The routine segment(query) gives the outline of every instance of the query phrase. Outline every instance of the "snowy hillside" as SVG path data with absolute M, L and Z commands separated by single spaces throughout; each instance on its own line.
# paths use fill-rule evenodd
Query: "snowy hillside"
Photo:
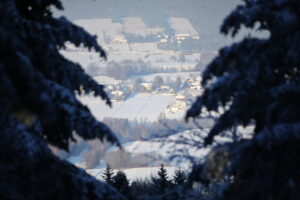
M 106 36 L 115 37 L 122 34 L 122 28 L 123 30 L 122 24 L 112 22 L 112 19 L 108 18 L 97 18 L 95 19 L 88 19 L 76 20 L 74 23 L 82 27 L 92 34 L 98 36 L 98 40 L 103 41 L 103 36 Z
M 184 132 L 169 136 L 168 138 L 155 139 L 148 141 L 136 141 L 123 144 L 123 146 L 124 150 L 134 154 L 145 153 L 157 153 L 163 156 L 163 158 L 167 159 L 171 157 L 177 151 L 182 150 L 184 149 L 189 156 L 201 157 L 205 156 L 208 151 L 208 149 L 204 148 L 199 149 L 195 146 L 192 147 L 186 144 L 182 144 L 178 143 L 179 140 L 184 137 L 188 139 L 192 140 L 192 138 L 197 136 L 199 141 L 199 137 L 204 137 L 206 134 L 206 132 L 201 132 L 198 130 L 191 130 L 187 131 L 184 131 Z M 109 151 L 113 151 L 117 149 L 116 147 L 112 147 Z
M 114 21 L 110 18 L 100 18 L 75 20 L 74 23 L 82 27 L 90 33 L 96 35 L 99 43 L 108 53 L 108 62 L 104 62 L 94 53 L 82 48 L 75 48 L 74 46 L 67 44 L 67 49 L 60 52 L 67 58 L 73 61 L 80 63 L 83 68 L 87 68 L 92 63 L 97 65 L 100 67 L 106 67 L 107 63 L 111 61 L 119 62 L 125 59 L 129 59 L 134 60 L 141 59 L 145 62 L 151 63 L 153 67 L 171 68 L 180 69 L 191 69 L 196 65 L 200 58 L 200 52 L 195 52 L 187 54 L 183 63 L 176 60 L 182 52 L 180 50 L 176 51 L 170 50 L 163 50 L 158 48 L 159 43 L 167 39 L 161 39 L 165 37 L 172 42 L 171 36 L 167 36 L 164 32 L 167 27 L 161 27 L 151 28 L 146 25 L 142 18 L 138 17 L 127 17 L 118 22 Z M 182 18 L 170 18 L 170 25 L 171 27 L 179 37 L 192 37 L 198 34 L 188 19 Z M 154 35 L 157 37 L 157 41 L 130 42 L 126 36 L 126 34 L 131 34 L 142 37 L 149 35 Z
M 198 35 L 198 33 L 194 28 L 193 26 L 188 19 L 183 18 L 171 17 L 169 21 L 171 26 L 175 31 L 175 34 L 185 34 L 194 35 Z
M 122 19 L 122 23 L 117 22 L 113 22 L 112 19 L 108 18 L 96 19 L 92 19 L 76 20 L 74 23 L 84 28 L 91 33 L 95 35 L 99 36 L 99 38 L 109 37 L 113 38 L 117 36 L 122 34 L 127 33 L 143 36 L 155 34 L 163 33 L 166 27 L 161 27 L 151 28 L 146 25 L 141 17 L 126 17 Z M 198 33 L 193 26 L 189 20 L 185 18 L 179 18 L 171 17 L 169 21 L 170 25 L 170 28 L 174 29 L 176 34 L 181 34 L 198 35 Z
M 158 168 L 159 164 L 167 162 L 170 167 L 167 168 L 169 175 L 172 175 L 175 169 L 180 167 L 185 170 L 190 169 L 193 158 L 197 161 L 204 159 L 211 148 L 202 148 L 203 139 L 206 135 L 208 130 L 202 131 L 195 129 L 171 135 L 165 138 L 158 139 L 154 139 L 147 141 L 137 141 L 125 143 L 122 144 L 124 153 L 125 152 L 131 153 L 129 159 L 133 159 L 140 155 L 145 155 L 152 162 L 156 160 L 158 165 L 154 165 L 154 167 L 146 167 L 122 168 L 131 180 L 142 178 L 149 178 Z M 90 149 L 86 148 L 78 155 L 69 157 L 67 160 L 77 166 L 85 169 L 86 167 L 86 162 L 83 155 Z M 86 169 L 87 172 L 99 179 L 106 165 L 105 161 L 101 159 L 100 163 L 92 169 Z M 242 134 L 244 138 L 248 138 L 252 136 L 248 134 L 253 132 L 253 127 L 249 127 L 245 129 L 239 128 L 238 132 Z M 227 137 L 216 136 L 215 141 L 220 144 L 226 142 L 233 141 Z M 115 153 L 120 150 L 116 147 L 110 147 L 106 152 L 111 156 L 114 151 Z M 113 159 L 118 159 L 117 157 Z
M 206 156 L 209 151 L 210 147 L 204 149 L 201 145 L 203 141 L 202 139 L 207 135 L 208 129 L 201 131 L 197 129 L 193 130 L 190 130 L 175 134 L 165 138 L 155 139 L 147 141 L 136 141 L 123 144 L 124 150 L 129 152 L 133 154 L 148 154 L 150 155 L 154 153 L 159 154 L 166 160 L 170 160 L 174 154 L 180 156 L 172 162 L 175 166 L 179 166 L 184 168 L 188 166 L 188 164 L 185 158 L 187 157 L 192 158 L 192 157 L 200 159 Z M 217 136 L 215 140 L 219 143 L 222 143 L 226 142 L 231 141 L 229 138 Z M 113 151 L 117 150 L 117 147 L 112 147 L 107 151 Z
M 151 28 L 147 27 L 147 26 L 142 19 L 143 18 L 137 17 L 128 17 L 124 18 L 123 28 L 126 33 L 130 33 L 138 35 L 144 36 L 152 34 L 156 34 L 162 32 L 163 32 L 163 28 Z

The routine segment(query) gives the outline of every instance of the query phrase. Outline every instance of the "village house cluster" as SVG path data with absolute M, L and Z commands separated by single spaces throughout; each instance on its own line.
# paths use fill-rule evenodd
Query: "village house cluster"
M 195 73 L 190 73 L 189 77 L 184 78 L 177 78 L 177 80 L 181 80 L 180 85 L 176 85 L 176 81 L 165 81 L 157 87 L 154 81 L 145 81 L 137 83 L 136 80 L 129 80 L 121 81 L 115 84 L 109 84 L 106 86 L 106 90 L 109 94 L 112 101 L 116 102 L 121 101 L 125 101 L 129 98 L 139 93 L 146 93 L 154 95 L 169 95 L 174 96 L 174 101 L 166 108 L 165 113 L 174 113 L 184 111 L 188 108 L 198 95 L 202 94 L 202 89 L 200 83 L 202 78 Z

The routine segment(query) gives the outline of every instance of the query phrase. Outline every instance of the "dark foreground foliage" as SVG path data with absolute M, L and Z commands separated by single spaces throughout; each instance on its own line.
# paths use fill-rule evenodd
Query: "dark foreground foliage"
M 112 187 L 98 181 L 81 170 L 62 160 L 53 155 L 48 147 L 49 144 L 67 150 L 70 140 L 74 140 L 74 133 L 85 139 L 95 139 L 106 140 L 118 144 L 117 140 L 108 127 L 95 119 L 90 113 L 89 109 L 76 99 L 75 94 L 92 93 L 96 96 L 100 97 L 110 105 L 110 102 L 102 87 L 85 74 L 80 66 L 67 60 L 59 53 L 59 49 L 64 48 L 65 42 L 70 42 L 77 46 L 82 45 L 99 53 L 100 56 L 105 58 L 105 53 L 97 43 L 96 38 L 88 34 L 81 28 L 76 26 L 63 17 L 53 18 L 50 8 L 54 7 L 58 9 L 63 8 L 59 0 L 1 0 L 0 5 L 0 91 L 0 146 L 2 150 L 0 154 L 0 199 L 123 199 Z
M 214 148 L 203 164 L 196 166 L 190 178 L 204 182 L 208 182 L 226 175 L 233 178 L 232 183 L 216 192 L 214 199 L 250 199 L 264 200 L 269 199 L 300 199 L 300 172 L 298 168 L 300 161 L 298 153 L 300 149 L 300 41 L 300 0 L 244 0 L 244 4 L 237 7 L 225 20 L 221 28 L 222 33 L 236 35 L 242 26 L 252 29 L 256 28 L 269 32 L 269 37 L 264 39 L 249 36 L 240 42 L 220 50 L 219 55 L 204 71 L 202 85 L 205 90 L 203 96 L 199 97 L 187 114 L 187 118 L 200 116 L 203 109 L 220 113 L 219 117 L 205 141 L 206 146 L 212 144 L 215 136 L 237 127 L 242 126 L 254 125 L 253 137 L 249 139 L 241 139 Z

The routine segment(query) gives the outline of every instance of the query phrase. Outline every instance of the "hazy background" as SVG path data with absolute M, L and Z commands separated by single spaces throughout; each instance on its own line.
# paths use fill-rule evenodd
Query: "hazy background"
M 66 58 L 81 65 L 84 70 L 98 82 L 106 86 L 106 91 L 113 102 L 112 110 L 102 102 L 90 95 L 80 97 L 81 102 L 88 106 L 94 116 L 109 126 L 124 146 L 124 153 L 98 141 L 85 141 L 81 140 L 76 144 L 72 144 L 69 153 L 56 150 L 56 154 L 78 166 L 86 169 L 98 179 L 107 162 L 115 169 L 121 168 L 126 169 L 130 179 L 136 178 L 140 174 L 146 174 L 151 173 L 150 167 L 157 167 L 163 162 L 168 168 L 172 174 L 177 166 L 188 168 L 189 162 L 169 159 L 170 155 L 179 149 L 187 148 L 189 156 L 203 157 L 208 151 L 204 150 L 180 146 L 174 149 L 172 142 L 162 148 L 162 143 L 155 140 L 158 135 L 168 141 L 195 133 L 203 134 L 194 123 L 185 123 L 184 117 L 188 108 L 203 91 L 201 84 L 201 73 L 215 56 L 217 56 L 220 48 L 233 42 L 232 38 L 221 35 L 219 31 L 225 17 L 242 1 L 237 0 L 96 0 L 63 0 L 65 11 L 55 11 L 56 16 L 64 15 L 75 23 L 94 35 L 98 35 L 97 40 L 108 54 L 108 61 L 99 60 L 99 55 L 80 46 L 76 47 L 69 44 L 61 52 Z M 202 119 L 197 123 L 208 130 L 212 126 L 212 121 L 208 119 Z M 243 32 L 234 40 L 240 40 L 247 32 Z M 140 172 L 142 166 L 147 171 Z M 171 131 L 173 136 L 169 136 Z
M 72 20 L 96 18 L 112 18 L 117 21 L 125 17 L 140 16 L 149 27 L 162 27 L 166 28 L 168 25 L 168 21 L 169 17 L 177 17 L 189 19 L 193 26 L 200 34 L 203 40 L 219 40 L 217 47 L 224 45 L 222 44 L 227 42 L 219 33 L 219 28 L 223 21 L 224 17 L 228 15 L 230 11 L 234 9 L 237 4 L 242 2 L 239 0 L 125 0 L 67 0 L 62 0 L 65 8 L 64 13 L 56 12 L 57 16 L 63 14 Z

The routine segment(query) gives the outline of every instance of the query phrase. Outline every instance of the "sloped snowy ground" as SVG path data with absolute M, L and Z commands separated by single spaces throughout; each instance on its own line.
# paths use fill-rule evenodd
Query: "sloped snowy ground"
M 165 138 L 149 140 L 150 141 L 135 141 L 122 144 L 124 151 L 130 152 L 134 156 L 140 154 L 148 154 L 149 156 L 158 154 L 162 156 L 165 161 L 171 158 L 175 155 L 179 155 L 170 162 L 171 167 L 167 167 L 169 177 L 173 175 L 175 170 L 180 167 L 182 169 L 187 171 L 191 168 L 192 163 L 190 159 L 194 159 L 198 161 L 202 159 L 207 155 L 211 148 L 202 148 L 200 144 L 203 144 L 203 139 L 207 134 L 208 129 L 203 131 L 195 130 L 190 130 L 175 134 Z M 159 167 L 144 167 L 142 168 L 138 168 L 122 169 L 127 175 L 130 180 L 150 178 L 153 174 L 155 175 Z M 86 171 L 97 178 L 101 180 L 101 176 L 105 167 L 105 163 L 101 162 L 95 169 L 87 169 Z M 85 151 L 77 156 L 68 158 L 68 161 L 80 167 L 84 168 L 85 164 L 82 158 Z M 241 128 L 240 127 L 239 131 L 245 138 L 250 137 L 249 133 L 251 133 L 254 127 L 249 127 L 245 129 Z M 226 137 L 216 136 L 215 140 L 219 143 L 231 141 L 231 139 Z M 119 149 L 116 147 L 112 147 L 108 149 L 108 152 L 113 152 Z
M 189 130 L 174 134 L 164 138 L 153 139 L 148 141 L 136 141 L 123 144 L 124 150 L 129 152 L 133 154 L 153 154 L 151 153 L 159 154 L 165 159 L 171 159 L 174 155 L 178 155 L 179 157 L 174 159 L 171 165 L 179 167 L 186 168 L 191 164 L 185 158 L 195 158 L 196 160 L 200 160 L 206 156 L 211 148 L 210 146 L 205 148 L 201 145 L 203 144 L 203 140 L 207 135 L 209 129 L 199 130 L 198 128 L 193 130 Z M 245 128 L 239 127 L 238 131 L 243 138 L 249 138 L 253 130 L 252 126 Z M 215 140 L 218 144 L 232 141 L 232 139 L 228 137 L 224 136 L 216 136 Z M 116 151 L 118 147 L 112 147 L 107 151 Z
M 171 26 L 175 31 L 176 34 L 183 34 L 198 35 L 198 33 L 188 19 L 185 18 L 171 17 L 169 21 Z
M 76 20 L 74 23 L 82 27 L 92 34 L 98 36 L 98 39 L 102 39 L 104 34 L 105 35 L 112 37 L 112 38 L 122 34 L 123 29 L 122 24 L 112 22 L 112 19 L 108 18 L 96 18 L 92 19 L 86 19 Z
M 208 152 L 210 148 L 200 148 L 200 146 L 203 140 L 202 140 L 207 134 L 206 130 L 205 132 L 197 130 L 188 130 L 183 132 L 172 135 L 164 138 L 154 139 L 147 141 L 136 141 L 123 144 L 124 150 L 136 155 L 137 154 L 158 154 L 162 156 L 166 160 L 170 160 L 174 155 L 178 155 L 179 157 L 174 159 L 171 163 L 174 166 L 182 167 L 183 168 L 187 168 L 191 164 L 186 159 L 186 157 L 200 159 L 204 157 Z M 219 137 L 221 138 L 216 138 L 220 142 L 224 142 L 229 140 Z M 118 147 L 112 147 L 107 151 L 116 151 Z

